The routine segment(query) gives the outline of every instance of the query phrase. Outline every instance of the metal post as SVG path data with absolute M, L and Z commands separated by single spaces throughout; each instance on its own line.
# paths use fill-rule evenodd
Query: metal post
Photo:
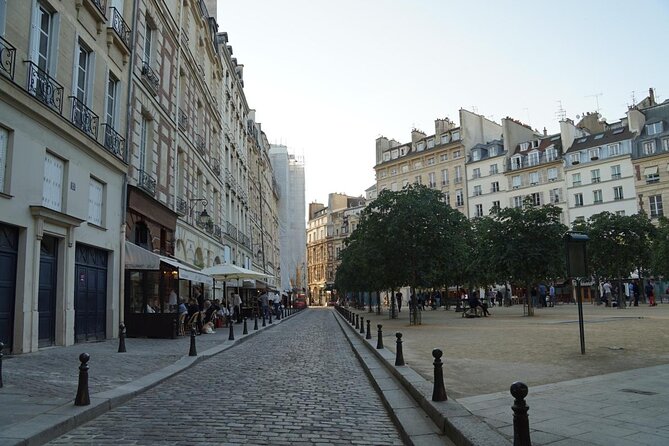
M 402 333 L 398 332 L 396 334 L 397 341 L 396 339 L 396 355 L 395 366 L 404 366 L 405 364 L 403 356 L 402 343 Z
M 360 319 L 360 329 L 359 333 L 363 334 L 365 333 L 364 326 L 364 317 L 361 316 Z
M 359 329 L 359 316 L 357 313 L 355 316 L 355 328 L 356 330 Z
M 243 319 L 243 335 L 244 335 L 248 334 L 247 323 L 247 319 L 245 316 Z
M 266 327 L 266 323 L 265 314 L 263 310 L 262 325 L 262 327 Z
M 371 321 L 369 319 L 365 322 L 367 322 L 367 326 L 365 339 L 369 339 L 368 340 L 372 339 L 370 324 L 371 324 Z
M 274 323 L 272 321 L 272 313 L 270 308 L 269 313 L 269 324 L 270 324 Z
M 2 361 L 3 355 L 4 343 L 0 342 L 0 388 L 4 387 L 3 386 L 2 373 Z
M 581 350 L 581 354 L 585 354 L 584 326 L 583 317 L 582 298 L 582 294 L 581 283 L 580 279 L 576 279 L 577 285 L 577 300 L 579 323 L 580 344 Z
M 254 314 L 254 331 L 257 330 L 258 330 L 258 321 L 257 314 Z
M 525 401 L 528 391 L 527 385 L 521 382 L 514 382 L 510 388 L 510 392 L 515 399 L 512 408 L 514 413 L 513 417 L 514 439 L 513 446 L 531 446 L 531 441 L 530 437 L 528 411 L 529 408 Z
M 378 349 L 382 349 L 384 348 L 383 344 L 382 333 L 382 326 L 381 324 L 377 324 L 378 332 L 377 344 L 376 348 Z
M 196 331 L 196 324 L 192 324 L 191 326 L 190 335 L 190 343 L 189 356 L 197 356 L 196 343 L 195 333 Z
M 229 336 L 228 340 L 233 340 L 235 339 L 234 334 L 234 325 L 231 321 L 229 329 Z
M 119 353 L 124 352 L 126 352 L 125 339 L 125 327 L 123 323 L 122 322 L 119 326 L 119 344 L 118 351 Z
M 74 403 L 74 405 L 78 406 L 82 406 L 89 405 L 90 401 L 88 385 L 88 373 L 89 367 L 87 363 L 90 359 L 90 355 L 86 353 L 82 353 L 79 357 L 81 364 L 79 367 L 79 378 L 77 391 Z
M 434 358 L 434 386 L 433 390 L 432 401 L 446 401 L 447 397 L 445 389 L 443 380 L 443 376 L 442 363 L 441 358 L 443 354 L 442 350 L 438 349 L 433 349 L 432 354 Z

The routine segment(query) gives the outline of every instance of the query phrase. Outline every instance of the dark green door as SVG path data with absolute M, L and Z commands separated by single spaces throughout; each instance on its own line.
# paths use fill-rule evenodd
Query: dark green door
M 44 235 L 41 244 L 39 280 L 38 303 L 39 320 L 38 331 L 38 343 L 39 347 L 46 347 L 55 344 L 55 319 L 57 288 L 57 266 L 58 240 L 54 237 Z
M 107 264 L 108 252 L 85 245 L 77 244 L 75 258 L 75 297 L 74 301 L 75 317 L 75 342 L 104 339 L 106 334 L 107 274 Z
M 0 225 L 0 342 L 5 343 L 5 348 L 11 350 L 13 343 L 13 330 L 15 299 L 18 241 L 18 229 L 4 225 Z

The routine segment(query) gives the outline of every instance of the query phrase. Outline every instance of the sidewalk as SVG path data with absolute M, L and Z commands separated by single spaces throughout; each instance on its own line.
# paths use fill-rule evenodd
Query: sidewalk
M 584 305 L 586 355 L 580 355 L 576 305 L 561 305 L 555 308 L 537 309 L 535 318 L 522 317 L 522 306 L 491 308 L 492 317 L 467 320 L 453 310 L 423 311 L 422 325 L 409 326 L 408 313 L 402 312 L 399 319 L 389 320 L 387 312 L 380 316 L 360 310 L 355 310 L 362 318 L 371 318 L 372 334 L 376 340 L 376 324 L 382 324 L 385 350 L 395 352 L 395 332 L 403 332 L 403 352 L 406 363 L 429 381 L 433 381 L 432 348 L 444 349 L 444 381 L 448 395 L 508 439 L 512 440 L 513 400 L 508 388 L 513 381 L 524 381 L 529 387 L 528 403 L 532 443 L 536 445 L 567 446 L 608 445 L 669 445 L 669 390 L 665 383 L 669 381 L 669 305 L 623 309 Z
M 118 353 L 118 339 L 42 349 L 38 352 L 4 357 L 2 370 L 4 387 L 0 391 L 0 445 L 27 444 L 40 444 L 77 426 L 120 404 L 207 357 L 225 350 L 259 332 L 277 325 L 283 321 L 274 319 L 272 324 L 262 328 L 262 320 L 258 321 L 259 331 L 253 331 L 253 320 L 247 321 L 249 335 L 242 335 L 244 324 L 234 324 L 235 341 L 228 341 L 229 327 L 217 329 L 215 334 L 196 336 L 197 357 L 189 357 L 190 336 L 185 336 L 173 339 L 126 338 L 126 353 Z M 90 354 L 89 369 L 89 390 L 92 405 L 79 407 L 73 405 L 78 383 L 79 355 L 84 352 Z

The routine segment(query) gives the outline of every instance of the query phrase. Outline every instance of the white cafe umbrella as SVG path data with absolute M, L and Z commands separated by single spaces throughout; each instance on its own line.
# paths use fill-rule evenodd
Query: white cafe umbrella
M 237 279 L 263 279 L 273 277 L 269 275 L 248 269 L 230 264 L 220 264 L 202 269 L 200 272 L 210 276 L 217 280 L 221 280 L 223 281 Z

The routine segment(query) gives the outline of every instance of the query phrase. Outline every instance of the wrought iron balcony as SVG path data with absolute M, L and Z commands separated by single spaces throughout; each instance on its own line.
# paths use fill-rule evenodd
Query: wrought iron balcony
M 194 138 L 195 142 L 195 146 L 197 150 L 202 156 L 206 156 L 206 143 L 204 137 L 201 135 L 196 133 Z
M 213 227 L 213 235 L 216 240 L 220 240 L 222 235 L 222 228 L 218 225 L 214 224 Z
M 231 223 L 229 222 L 225 222 L 227 223 L 227 227 L 226 231 L 227 235 L 231 237 L 232 239 L 237 240 L 238 235 L 238 231 L 236 227 Z
M 139 175 L 138 180 L 138 184 L 140 188 L 141 188 L 153 196 L 155 196 L 156 190 L 156 180 L 146 172 L 140 169 L 138 172 Z
M 4 75 L 8 77 L 12 80 L 14 79 L 15 65 L 16 48 L 12 45 L 6 40 L 0 36 L 0 72 Z
M 220 176 L 221 172 L 221 166 L 220 162 L 217 158 L 213 158 L 211 161 L 211 167 L 213 172 L 218 176 Z
M 132 33 L 130 28 L 124 20 L 122 14 L 114 7 L 110 7 L 110 11 L 111 15 L 110 20 L 110 26 L 115 32 L 121 41 L 127 48 L 129 50 L 131 49 L 131 45 Z
M 25 61 L 28 65 L 27 76 L 27 91 L 37 99 L 58 113 L 62 115 L 63 87 L 45 71 L 39 68 L 36 64 L 31 61 Z
M 158 93 L 160 82 L 159 78 L 150 66 L 149 61 L 144 61 L 142 65 L 141 72 L 142 79 L 147 87 L 149 88 L 155 97 Z
M 232 187 L 233 183 L 233 178 L 232 173 L 228 170 L 230 169 L 225 168 L 225 181 L 228 186 Z
M 184 216 L 188 214 L 188 201 L 180 197 L 176 197 L 176 211 L 178 215 Z
M 179 109 L 178 119 L 178 123 L 179 129 L 183 131 L 187 131 L 188 125 L 188 117 L 186 113 L 183 109 Z
M 104 130 L 103 139 L 104 137 L 103 145 L 107 150 L 122 160 L 125 160 L 126 140 L 108 124 L 103 124 L 102 126 Z
M 73 124 L 83 132 L 93 139 L 97 140 L 98 135 L 99 117 L 81 101 L 74 96 L 70 96 L 72 105 L 71 108 L 71 115 L 70 119 Z
M 97 9 L 102 15 L 104 18 L 105 16 L 106 7 L 107 3 L 107 0 L 90 0 L 91 2 Z

